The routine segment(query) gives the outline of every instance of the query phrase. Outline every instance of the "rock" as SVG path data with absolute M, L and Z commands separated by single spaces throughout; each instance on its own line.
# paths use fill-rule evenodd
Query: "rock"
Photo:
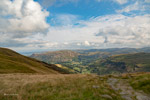
M 108 98 L 108 99 L 112 99 L 113 98 L 109 95 L 105 94 L 106 95 L 101 95 L 101 97 Z

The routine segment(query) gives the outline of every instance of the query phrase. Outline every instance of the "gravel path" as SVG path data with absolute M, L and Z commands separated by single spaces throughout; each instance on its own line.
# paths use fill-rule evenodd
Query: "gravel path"
M 107 81 L 111 88 L 115 90 L 116 91 L 120 91 L 120 94 L 122 97 L 123 98 L 126 100 L 150 100 L 150 96 L 146 95 L 144 92 L 140 91 L 135 91 L 125 80 L 121 79 L 113 78 L 109 78 L 108 81 Z

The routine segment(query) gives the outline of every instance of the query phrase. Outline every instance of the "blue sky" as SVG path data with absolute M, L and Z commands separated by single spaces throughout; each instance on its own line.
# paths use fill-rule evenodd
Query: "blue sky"
M 70 2 L 66 0 L 59 0 L 54 1 L 52 5 L 51 6 L 51 2 L 50 5 L 48 5 L 49 1 L 47 0 L 34 0 L 40 3 L 45 9 L 50 12 L 50 16 L 48 17 L 47 18 L 47 22 L 51 25 L 55 25 L 55 23 L 54 23 L 50 20 L 54 18 L 58 15 L 63 14 L 70 14 L 78 16 L 79 19 L 82 20 L 88 20 L 93 17 L 104 16 L 104 15 L 117 14 L 116 9 L 120 9 L 124 7 L 129 4 L 130 4 L 134 3 L 130 1 L 130 2 L 123 4 L 117 3 L 119 2 L 115 2 L 112 0 L 103 0 L 99 1 L 93 0 L 70 0 Z M 43 4 L 44 1 L 48 2 L 46 3 L 48 4 Z
M 1 0 L 0 5 L 0 36 L 1 34 L 0 45 L 2 47 L 7 47 L 16 50 L 20 52 L 52 50 L 63 49 L 91 49 L 110 48 L 135 47 L 133 48 L 146 47 L 150 47 L 150 0 Z
M 111 0 L 70 0 L 70 2 L 66 0 L 59 0 L 53 1 L 53 4 L 48 6 L 49 1 L 47 0 L 34 0 L 40 3 L 45 9 L 51 13 L 49 17 L 46 19 L 48 20 L 52 18 L 55 18 L 55 15 L 62 14 L 69 14 L 76 15 L 80 16 L 80 19 L 85 20 L 87 20 L 91 18 L 92 17 L 104 16 L 105 15 L 117 14 L 116 10 L 120 10 L 128 6 L 128 5 L 132 5 L 136 3 L 137 2 L 142 3 L 138 5 L 141 6 L 145 5 L 150 6 L 150 5 L 147 0 L 147 2 L 143 0 Z M 150 10 L 148 8 L 144 10 L 146 11 L 140 11 L 140 9 L 134 10 L 129 13 L 128 12 L 124 12 L 121 14 L 129 16 L 134 14 L 139 15 L 137 14 L 150 13 Z M 46 1 L 47 3 L 46 5 L 42 3 L 42 2 Z M 54 24 L 50 21 L 48 21 L 49 23 L 53 25 Z M 125 1 L 127 2 L 124 2 Z

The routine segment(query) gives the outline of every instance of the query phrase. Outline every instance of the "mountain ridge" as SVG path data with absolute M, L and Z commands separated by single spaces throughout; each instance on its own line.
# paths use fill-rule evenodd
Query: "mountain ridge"
M 80 50 L 75 50 L 73 51 L 69 50 L 69 52 L 76 52 L 79 54 L 75 56 L 69 59 L 70 60 L 62 61 L 60 63 L 60 61 L 56 59 L 54 62 L 51 60 L 51 58 L 44 60 L 46 59 L 41 59 L 43 58 L 47 58 L 43 54 L 47 54 L 46 53 L 37 54 L 37 56 L 39 56 L 40 59 L 37 59 L 39 60 L 47 62 L 47 63 L 52 62 L 55 64 L 60 64 L 68 68 L 75 70 L 75 72 L 80 73 L 95 73 L 101 74 L 97 71 L 103 70 L 102 74 L 106 74 L 118 73 L 131 72 L 135 72 L 130 69 L 134 70 L 135 67 L 136 70 L 140 66 L 135 64 L 135 65 L 133 69 L 133 67 L 134 66 L 131 66 L 132 68 L 128 67 L 127 66 L 125 61 L 121 62 L 121 61 L 116 62 L 109 60 L 106 59 L 117 56 L 121 56 L 120 57 L 124 55 L 126 56 L 127 55 L 132 56 L 132 54 L 139 54 L 139 57 L 141 56 L 143 58 L 139 58 L 140 59 L 145 59 L 142 56 L 145 53 L 149 54 L 150 53 L 150 49 L 149 47 L 145 48 L 120 48 L 102 49 L 98 49 Z M 115 71 L 110 71 L 106 70 L 110 67 L 107 66 L 119 66 L 114 68 L 117 68 L 115 69 L 111 69 Z M 62 60 L 64 55 L 65 56 L 68 56 L 64 54 L 65 53 L 58 53 L 63 51 L 56 51 L 60 56 Z M 52 54 L 48 54 L 46 56 L 52 55 L 55 56 L 55 52 L 54 51 L 50 53 Z M 33 56 L 30 56 L 36 59 L 38 58 Z M 135 57 L 129 60 L 131 60 L 131 61 L 135 59 Z M 102 59 L 105 62 L 101 62 Z M 99 61 L 100 61 L 100 63 L 96 63 Z M 40 58 L 41 55 L 43 55 L 42 57 Z M 134 64 L 131 64 L 130 65 L 134 65 Z M 100 68 L 100 69 L 98 68 L 99 66 Z M 62 57 L 61 54 L 63 55 Z M 103 65 L 105 64 L 106 66 Z M 143 70 L 145 71 L 144 68 Z M 123 69 L 124 67 L 125 69 Z M 129 68 L 127 69 L 125 68 Z M 92 67 L 93 66 L 95 67 Z
M 0 46 L 0 73 L 34 73 L 49 74 L 55 74 L 64 73 L 68 73 L 68 72 L 60 68 L 55 65 L 51 64 L 47 64 L 47 63 L 36 60 L 37 59 L 30 58 L 26 56 L 24 56 L 12 50 L 5 48 L 1 48 Z

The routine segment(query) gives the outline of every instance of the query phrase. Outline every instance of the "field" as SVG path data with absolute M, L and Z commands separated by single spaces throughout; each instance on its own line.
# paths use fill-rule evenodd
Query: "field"
M 149 85 L 150 80 L 149 75 L 150 77 L 150 73 L 137 73 L 135 74 L 125 74 L 118 76 L 106 75 L 108 76 L 101 76 L 85 74 L 84 75 L 78 74 L 63 75 L 61 74 L 42 75 L 36 74 L 1 74 L 0 77 L 0 85 L 0 100 L 131 100 L 150 100 L 150 83 Z
M 81 75 L 77 74 L 71 75 L 38 75 L 14 74 L 1 74 L 0 77 L 0 85 L 0 100 L 112 100 L 110 99 L 117 100 L 123 100 L 120 95 L 109 86 L 106 82 L 105 78 L 100 78 L 99 76 L 93 75 Z

